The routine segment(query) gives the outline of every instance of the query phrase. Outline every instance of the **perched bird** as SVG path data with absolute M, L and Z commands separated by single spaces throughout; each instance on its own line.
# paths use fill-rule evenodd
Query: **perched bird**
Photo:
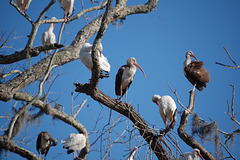
M 138 148 L 139 147 L 133 147 L 135 148 L 131 151 L 129 157 L 125 160 L 133 160 L 133 157 Z
M 51 146 L 56 146 L 57 144 L 57 140 L 51 137 L 51 135 L 47 132 L 41 132 L 38 136 L 36 146 L 36 148 L 41 158 L 41 154 L 45 154 L 45 158 L 46 157 Z
M 86 138 L 84 134 L 77 134 L 71 133 L 68 138 L 67 138 L 63 140 L 61 140 L 61 143 L 65 145 L 62 147 L 68 149 L 67 154 L 69 154 L 73 152 L 74 152 L 74 158 L 78 157 L 77 156 L 77 152 L 76 151 L 82 150 L 86 145 Z
M 171 97 L 167 95 L 160 97 L 160 96 L 155 94 L 152 98 L 152 101 L 158 105 L 159 107 L 159 111 L 163 121 L 165 125 L 166 128 L 167 126 L 167 118 L 169 121 L 171 125 L 172 120 L 173 122 L 173 117 L 174 113 L 177 108 L 175 102 Z
M 92 72 L 93 65 L 92 58 L 92 45 L 89 43 L 84 43 L 81 48 L 79 56 L 83 64 Z M 99 60 L 100 70 L 103 71 L 108 72 L 106 73 L 110 72 L 110 67 L 111 67 L 109 63 L 108 62 L 107 58 L 102 54 L 103 47 L 101 43 L 100 42 L 100 46 L 97 47 L 98 56 Z
M 74 0 L 58 0 L 65 13 L 64 16 L 65 21 L 69 15 L 70 17 L 71 15 L 73 10 Z
M 193 85 L 200 91 L 202 91 L 204 86 L 206 88 L 207 86 L 206 82 L 207 84 L 210 80 L 210 77 L 208 72 L 205 68 L 201 67 L 205 64 L 204 63 L 203 61 L 198 61 L 196 57 L 194 56 L 192 51 L 188 51 L 186 54 L 186 60 L 184 62 L 183 68 L 185 77 L 190 81 L 192 85 Z M 197 61 L 192 61 L 191 58 L 191 56 L 195 58 L 196 60 Z
M 42 45 L 51 44 L 57 43 L 56 42 L 56 38 L 54 33 L 53 32 L 55 25 L 55 23 L 50 23 L 49 28 L 46 30 L 45 31 L 42 35 Z M 45 50 L 44 52 L 46 55 L 47 58 L 47 53 L 51 54 L 51 50 Z M 54 17 L 52 17 L 51 20 L 56 20 L 56 18 Z
M 199 157 L 198 156 L 202 157 L 200 158 L 203 159 L 202 155 L 201 155 L 199 150 L 196 148 L 195 149 L 194 148 L 192 152 L 187 152 L 180 156 L 179 159 L 180 160 L 199 160 Z
M 127 65 L 124 65 L 120 67 L 116 76 L 115 83 L 115 92 L 117 96 L 120 96 L 120 101 L 125 93 L 125 104 L 127 101 L 127 92 L 132 82 L 136 72 L 136 66 L 143 72 L 145 79 L 146 77 L 146 76 L 142 68 L 137 64 L 136 59 L 132 57 L 127 60 Z
M 26 10 L 27 10 L 32 0 L 16 0 L 17 2 L 17 6 L 22 8 L 19 9 L 23 10 L 24 8 L 24 12 L 26 15 Z

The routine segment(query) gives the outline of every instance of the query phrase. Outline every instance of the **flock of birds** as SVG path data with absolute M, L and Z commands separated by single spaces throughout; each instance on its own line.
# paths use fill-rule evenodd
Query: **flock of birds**
M 61 143 L 65 145 L 62 147 L 68 149 L 67 154 L 74 152 L 74 160 L 77 156 L 77 151 L 82 150 L 86 145 L 86 138 L 84 134 L 77 134 L 71 133 L 67 139 L 61 140 Z M 36 148 L 41 158 L 41 154 L 42 156 L 43 154 L 45 159 L 51 146 L 56 146 L 57 144 L 57 140 L 51 136 L 48 132 L 41 132 L 38 136 L 36 146 Z
M 196 57 L 194 56 L 192 51 L 188 51 L 186 54 L 186 59 L 184 62 L 183 68 L 184 74 L 191 84 L 195 87 L 201 92 L 205 86 L 206 89 L 207 83 L 211 80 L 208 71 L 203 67 L 204 63 L 202 61 L 198 61 Z M 115 92 L 117 96 L 120 96 L 119 100 L 121 101 L 124 94 L 125 94 L 125 102 L 127 105 L 127 92 L 129 88 L 133 81 L 136 71 L 136 66 L 143 72 L 145 79 L 146 77 L 145 73 L 143 70 L 137 63 L 135 58 L 132 57 L 127 60 L 127 64 L 120 67 L 117 73 L 115 81 Z M 154 95 L 151 100 L 158 105 L 160 114 L 165 125 L 167 128 L 167 118 L 171 124 L 173 119 L 173 115 L 176 109 L 177 109 L 176 104 L 170 96 L 166 95 L 161 97 L 160 95 Z M 80 150 L 85 147 L 86 143 L 86 137 L 82 134 L 74 134 L 72 133 L 67 139 L 60 141 L 64 144 L 64 148 L 68 149 L 68 154 L 74 152 L 74 157 L 77 157 L 76 151 Z M 39 153 L 47 155 L 49 148 L 57 145 L 57 140 L 51 137 L 48 132 L 41 132 L 38 137 L 37 142 L 37 149 Z M 92 45 L 89 43 L 84 43 L 79 53 L 79 57 L 84 65 L 92 72 L 93 65 L 92 60 Z M 56 38 L 54 32 L 53 32 L 55 24 L 50 22 L 49 28 L 42 34 L 42 43 L 43 45 L 56 43 Z M 100 68 L 101 72 L 110 73 L 110 65 L 106 57 L 102 53 L 103 47 L 101 43 L 97 48 L 98 55 Z M 58 0 L 60 4 L 64 11 L 64 17 L 65 21 L 72 13 L 73 9 L 74 0 Z M 191 153 L 185 153 L 180 159 L 194 160 L 198 160 L 198 155 L 203 159 L 198 149 L 194 149 Z M 22 11 L 23 9 L 26 16 L 26 12 L 31 2 L 31 0 L 17 0 L 17 5 Z M 135 147 L 128 158 L 128 160 L 131 160 L 133 156 L 137 149 L 137 147 Z M 45 51 L 46 57 L 48 52 L 51 54 L 51 50 Z M 195 61 L 191 60 L 191 56 L 197 60 Z M 54 20 L 57 18 L 53 17 L 50 19 Z

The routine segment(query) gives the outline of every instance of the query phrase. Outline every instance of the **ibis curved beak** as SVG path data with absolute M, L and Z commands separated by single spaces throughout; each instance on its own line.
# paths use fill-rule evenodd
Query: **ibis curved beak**
M 200 153 L 198 151 L 197 155 L 198 153 L 198 156 L 200 156 L 202 160 L 204 160 L 204 159 Z
M 154 102 L 159 106 L 160 106 L 158 101 Z
M 192 54 L 191 56 L 195 58 L 197 62 L 199 60 Z
M 137 63 L 132 63 L 139 68 L 143 73 L 145 78 L 146 78 L 145 72 L 143 70 Z

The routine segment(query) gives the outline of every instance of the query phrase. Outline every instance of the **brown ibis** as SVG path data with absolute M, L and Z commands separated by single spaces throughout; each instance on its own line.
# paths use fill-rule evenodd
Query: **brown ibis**
M 173 116 L 176 109 L 177 109 L 175 101 L 173 100 L 171 96 L 167 95 L 161 97 L 161 96 L 156 94 L 152 97 L 152 101 L 158 105 L 159 107 L 159 111 L 163 121 L 165 125 L 166 128 L 167 126 L 167 118 L 171 124 L 172 120 L 173 122 Z
M 194 56 L 192 51 L 188 51 L 186 54 L 186 60 L 184 62 L 183 68 L 185 77 L 189 80 L 190 83 L 200 91 L 202 91 L 204 86 L 206 89 L 207 85 L 206 82 L 207 84 L 210 80 L 210 77 L 208 72 L 205 68 L 201 67 L 205 64 L 204 63 L 203 61 L 198 61 L 198 59 Z M 192 61 L 191 58 L 192 57 L 193 57 L 197 60 L 196 61 Z
M 134 155 L 138 148 L 139 147 L 133 147 L 135 148 L 131 151 L 129 157 L 125 160 L 133 160 Z
M 55 23 L 50 23 L 49 28 L 46 30 L 45 31 L 42 35 L 42 45 L 51 44 L 52 44 L 56 43 L 56 39 L 55 35 L 53 31 L 55 26 Z M 51 54 L 51 50 L 45 50 L 44 52 L 46 55 L 47 58 L 47 53 Z M 56 20 L 56 18 L 54 17 L 52 17 L 51 20 Z
M 32 0 L 16 0 L 18 8 L 19 6 L 22 12 L 23 9 L 26 16 L 26 11 L 28 8 Z
M 92 72 L 93 63 L 92 60 L 92 45 L 89 43 L 84 43 L 82 46 L 81 50 L 80 51 L 79 56 L 83 64 Z M 98 55 L 100 68 L 101 71 L 110 72 L 110 67 L 111 67 L 109 63 L 108 62 L 107 58 L 102 54 L 103 47 L 101 43 L 100 44 L 97 48 Z
M 135 75 L 136 71 L 136 67 L 137 67 L 143 72 L 145 79 L 146 77 L 146 76 L 142 68 L 137 64 L 136 59 L 132 57 L 127 60 L 127 65 L 124 65 L 120 67 L 116 76 L 115 83 L 115 92 L 117 96 L 120 96 L 120 101 L 125 93 L 125 104 L 127 101 L 127 92 L 130 86 L 131 85 Z
M 74 0 L 58 0 L 65 13 L 64 14 L 64 19 L 66 20 L 68 16 L 71 16 L 73 10 Z
M 200 156 L 202 160 L 203 159 L 202 155 L 201 155 L 199 150 L 196 148 L 195 149 L 194 148 L 192 152 L 187 152 L 180 156 L 179 159 L 180 160 L 199 160 L 199 158 Z
M 71 133 L 68 138 L 67 138 L 63 140 L 61 140 L 61 143 L 65 145 L 62 147 L 68 149 L 67 154 L 69 154 L 73 152 L 74 152 L 74 160 L 77 156 L 77 151 L 82 150 L 86 145 L 86 138 L 84 134 L 77 134 Z
M 46 157 L 51 146 L 56 146 L 57 144 L 57 140 L 51 137 L 51 135 L 47 132 L 41 132 L 38 136 L 36 146 L 36 148 L 41 158 L 41 154 L 45 154 L 45 158 Z

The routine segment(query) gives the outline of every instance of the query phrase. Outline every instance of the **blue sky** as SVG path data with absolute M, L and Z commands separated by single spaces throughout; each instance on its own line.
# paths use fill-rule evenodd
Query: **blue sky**
M 173 89 L 177 89 L 178 95 L 182 103 L 186 106 L 188 105 L 189 91 L 193 87 L 184 76 L 183 71 L 183 62 L 185 59 L 185 53 L 191 49 L 197 58 L 205 62 L 204 66 L 210 73 L 211 80 L 206 89 L 201 92 L 196 91 L 195 110 L 199 116 L 208 121 L 217 121 L 219 128 L 226 132 L 230 132 L 240 127 L 234 124 L 226 113 L 227 109 L 227 99 L 231 102 L 232 94 L 232 89 L 229 84 L 235 85 L 236 89 L 234 107 L 235 105 L 235 112 L 240 112 L 240 90 L 239 81 L 240 75 L 239 70 L 230 69 L 214 64 L 217 62 L 233 65 L 222 47 L 226 46 L 233 59 L 240 65 L 240 30 L 240 2 L 236 0 L 225 1 L 223 0 L 201 1 L 183 0 L 185 1 L 159 1 L 157 9 L 148 14 L 142 14 L 129 16 L 124 22 L 123 26 L 118 29 L 113 25 L 109 25 L 102 40 L 103 48 L 103 53 L 108 59 L 111 65 L 110 78 L 101 80 L 98 87 L 106 94 L 114 98 L 116 97 L 114 92 L 115 76 L 120 66 L 126 63 L 128 57 L 135 57 L 138 63 L 146 73 L 146 80 L 140 70 L 137 70 L 134 81 L 128 92 L 128 100 L 133 106 L 139 110 L 139 114 L 148 122 L 157 126 L 164 127 L 162 120 L 158 111 L 156 104 L 152 103 L 151 99 L 154 94 L 165 95 L 171 95 L 176 102 L 176 98 L 169 88 L 168 82 Z M 74 106 L 81 104 L 84 99 L 88 99 L 87 103 L 76 118 L 91 132 L 95 124 L 93 116 L 96 118 L 101 110 L 100 104 L 92 100 L 90 97 L 83 94 L 74 93 L 75 101 L 72 103 L 72 98 L 70 93 L 74 91 L 73 82 L 87 83 L 91 75 L 90 71 L 78 59 L 68 64 L 59 67 L 53 71 L 53 75 L 60 74 L 52 87 L 49 98 L 54 99 L 58 99 L 58 103 L 62 104 L 65 108 L 65 112 L 71 114 L 71 104 Z M 39 128 L 35 126 L 32 127 L 28 136 L 33 140 L 31 144 L 25 148 L 37 153 L 35 143 L 37 134 L 43 131 L 49 131 L 55 138 L 59 140 L 59 144 L 54 148 L 50 149 L 48 159 L 54 159 L 59 153 L 63 153 L 57 159 L 72 158 L 72 155 L 67 155 L 62 148 L 60 140 L 66 137 L 72 132 L 77 133 L 75 129 L 57 120 L 52 124 L 51 117 L 44 115 L 42 124 Z M 0 10 L 2 17 L 1 32 L 10 33 L 13 28 L 18 36 L 23 37 L 14 41 L 14 48 L 21 49 L 25 47 L 27 40 L 27 36 L 31 30 L 31 24 L 20 15 L 9 3 L 9 1 L 1 1 Z M 61 43 L 67 45 L 71 44 L 79 30 L 87 24 L 84 18 L 81 18 L 67 25 L 62 37 Z M 27 12 L 28 15 L 35 21 L 41 11 L 50 2 L 45 0 L 40 2 L 33 0 Z M 133 141 L 131 146 L 118 144 L 112 148 L 111 155 L 111 159 L 120 159 L 124 155 L 130 152 L 127 150 L 134 147 L 137 141 Z M 54 17 L 62 19 L 63 13 L 57 1 L 47 13 L 48 18 Z M 102 126 L 106 124 L 108 120 L 109 111 L 107 107 L 103 106 L 105 114 L 101 115 L 102 119 L 96 128 L 101 130 Z M 34 45 L 35 46 L 41 45 L 41 35 L 46 28 L 48 28 L 48 24 L 44 24 L 39 29 Z M 9 113 L 14 101 L 11 103 L 1 102 L 1 115 Z M 238 159 L 240 158 L 237 147 L 240 143 L 240 137 L 236 136 L 235 142 L 231 150 L 234 156 Z M 22 61 L 17 64 L 10 65 L 9 69 L 17 68 L 23 70 L 20 66 L 28 67 L 27 61 Z M 179 141 L 180 146 L 184 152 L 191 151 L 190 147 L 185 145 L 183 141 L 177 136 Z M 82 10 L 81 0 L 75 0 L 75 14 Z M 214 149 L 211 142 L 201 144 L 210 152 L 214 153 Z M 89 155 L 88 159 L 100 159 L 99 153 L 92 151 Z M 123 117 L 124 122 L 115 129 L 121 133 L 128 121 Z M 32 83 L 34 85 L 28 88 L 29 93 L 36 94 L 37 83 Z M 147 2 L 146 1 L 130 1 L 126 4 L 129 6 Z M 46 56 L 42 53 L 40 56 L 31 59 L 33 64 Z M 177 123 L 172 132 L 176 135 L 180 120 L 180 115 L 178 115 Z M 146 147 L 140 150 L 140 159 L 145 159 Z M 9 157 L 3 159 L 22 158 L 12 153 L 8 153 Z M 61 24 L 56 24 L 54 32 L 57 36 Z M 104 13 L 100 11 L 87 16 L 93 18 L 98 14 Z M 85 8 L 93 6 L 90 2 L 85 2 Z M 191 134 L 190 119 L 189 120 L 187 132 Z M 96 136 L 90 135 L 90 144 L 94 141 Z M 118 117 L 118 113 L 112 112 L 114 120 Z M 89 42 L 92 43 L 96 35 L 90 38 Z M 13 53 L 15 51 L 8 49 L 7 54 Z M 92 150 L 99 150 L 96 144 Z M 181 106 L 177 104 L 178 110 L 182 110 Z M 15 140 L 22 139 L 19 135 Z M 0 125 L 6 121 L 0 120 Z M 236 118 L 240 121 L 238 113 Z M 47 88 L 50 83 L 46 83 Z M 19 108 L 22 103 L 18 103 Z M 142 141 L 141 138 L 136 140 Z

